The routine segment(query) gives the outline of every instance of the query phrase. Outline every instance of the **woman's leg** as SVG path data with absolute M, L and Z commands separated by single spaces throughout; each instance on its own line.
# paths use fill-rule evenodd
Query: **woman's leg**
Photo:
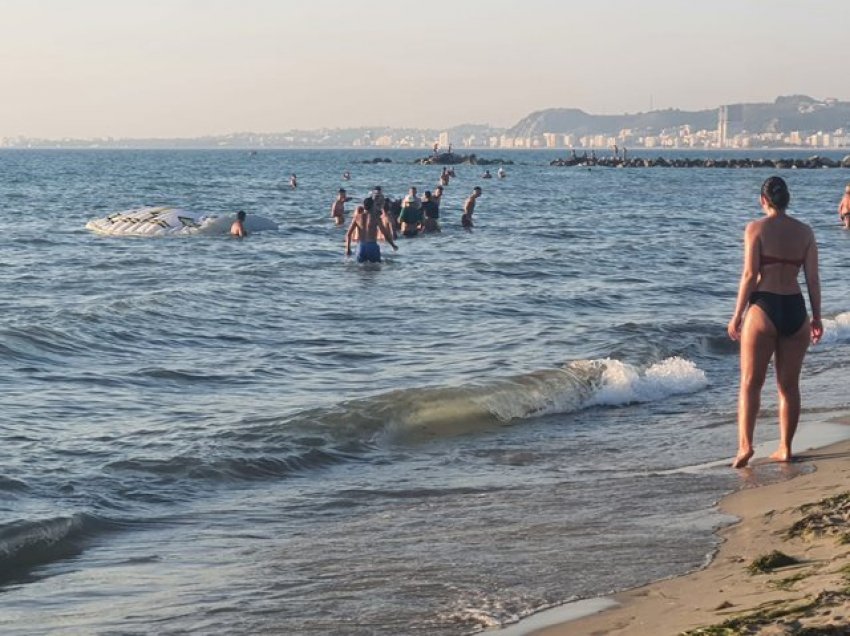
M 738 453 L 732 465 L 736 469 L 746 466 L 753 453 L 753 436 L 755 423 L 760 405 L 760 395 L 765 379 L 768 365 L 777 341 L 776 329 L 762 309 L 757 306 L 750 306 L 747 311 L 742 329 L 740 355 L 741 376 L 738 406 Z
M 801 405 L 799 381 L 803 361 L 810 342 L 810 324 L 808 318 L 801 328 L 791 337 L 778 339 L 775 359 L 776 375 L 779 397 L 779 416 L 780 434 L 779 449 L 770 457 L 778 461 L 790 461 L 792 457 L 792 443 L 799 419 Z

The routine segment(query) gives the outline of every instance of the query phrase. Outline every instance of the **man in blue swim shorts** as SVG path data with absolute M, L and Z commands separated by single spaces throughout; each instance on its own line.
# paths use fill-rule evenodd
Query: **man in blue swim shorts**
M 380 215 L 380 211 L 376 212 L 373 199 L 369 197 L 364 200 L 363 205 L 357 207 L 350 226 L 346 235 L 346 256 L 351 256 L 351 243 L 353 239 L 359 241 L 357 260 L 360 263 L 368 262 L 373 263 L 381 263 L 381 253 L 377 240 L 379 231 L 385 239 L 396 251 L 398 247 L 393 240 L 391 230 L 387 228 Z

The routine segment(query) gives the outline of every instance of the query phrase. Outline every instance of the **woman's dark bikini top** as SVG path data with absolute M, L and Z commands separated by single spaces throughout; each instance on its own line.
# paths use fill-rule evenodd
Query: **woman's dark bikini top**
M 777 257 L 761 253 L 760 256 L 760 264 L 762 265 L 783 264 L 796 266 L 798 268 L 802 267 L 808 252 L 809 245 L 805 247 L 803 258 L 801 259 L 793 259 Z M 761 249 L 761 243 L 759 240 L 759 246 Z

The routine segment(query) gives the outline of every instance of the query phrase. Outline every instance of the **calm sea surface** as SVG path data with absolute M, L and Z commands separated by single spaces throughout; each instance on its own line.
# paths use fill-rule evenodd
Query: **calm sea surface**
M 743 226 L 759 214 L 758 187 L 771 172 L 760 170 L 549 168 L 552 152 L 498 153 L 515 161 L 505 180 L 480 181 L 481 168 L 460 165 L 441 206 L 443 234 L 406 240 L 377 267 L 361 267 L 343 256 L 343 229 L 332 226 L 329 207 L 340 185 L 360 199 L 377 183 L 391 196 L 434 186 L 441 168 L 412 165 L 417 153 L 391 152 L 392 164 L 364 165 L 374 151 L 0 151 L 0 196 L 5 220 L 0 253 L 0 632 L 20 634 L 463 634 L 507 623 L 545 607 L 698 568 L 715 547 L 713 531 L 725 521 L 712 504 L 742 481 L 724 462 L 734 454 L 737 347 L 724 334 L 738 284 Z M 835 209 L 850 170 L 783 171 L 792 191 L 792 213 L 814 226 L 820 244 L 827 336 L 805 362 L 803 430 L 850 408 L 843 367 L 850 347 L 850 234 L 839 227 Z M 241 209 L 277 220 L 282 228 L 237 241 L 223 237 L 141 238 L 99 237 L 83 229 L 88 220 L 140 205 L 170 205 L 222 214 Z M 476 184 L 484 186 L 472 234 L 460 230 L 461 201 Z M 758 441 L 775 440 L 776 405 L 768 382 Z M 760 480 L 783 478 L 778 468 L 760 467 Z M 300 177 L 297 191 L 287 187 L 292 171 Z

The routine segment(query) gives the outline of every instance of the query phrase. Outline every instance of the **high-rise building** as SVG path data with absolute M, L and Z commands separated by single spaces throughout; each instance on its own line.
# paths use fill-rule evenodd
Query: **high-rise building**
M 717 142 L 719 148 L 724 148 L 727 146 L 728 126 L 728 109 L 725 105 L 719 107 L 718 112 Z

